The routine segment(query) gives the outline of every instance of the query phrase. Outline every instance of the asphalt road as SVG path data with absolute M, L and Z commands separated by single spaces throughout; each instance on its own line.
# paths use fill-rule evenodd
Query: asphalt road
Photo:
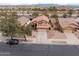
M 54 45 L 40 44 L 20 44 L 11 46 L 4 43 L 0 43 L 0 56 L 79 56 L 79 45 Z

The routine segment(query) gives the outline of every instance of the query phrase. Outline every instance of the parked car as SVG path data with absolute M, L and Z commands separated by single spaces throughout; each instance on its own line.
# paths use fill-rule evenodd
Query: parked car
M 16 45 L 20 42 L 19 41 L 18 39 L 8 39 L 7 42 L 7 44 L 12 45 Z

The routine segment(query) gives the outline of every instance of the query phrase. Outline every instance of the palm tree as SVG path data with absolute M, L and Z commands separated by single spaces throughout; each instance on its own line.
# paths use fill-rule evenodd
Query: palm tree
M 55 29 L 61 32 L 63 32 L 62 28 L 59 23 L 59 20 L 57 18 L 55 24 Z
M 68 12 L 70 18 L 72 16 L 73 12 L 73 10 L 71 8 Z
M 54 29 L 59 31 L 62 32 L 63 32 L 62 28 L 59 23 L 58 17 L 59 16 L 55 14 L 51 16 L 54 18 L 55 18 L 55 24 L 54 22 L 55 28 Z
M 78 18 L 79 16 L 79 11 L 78 9 L 77 16 Z

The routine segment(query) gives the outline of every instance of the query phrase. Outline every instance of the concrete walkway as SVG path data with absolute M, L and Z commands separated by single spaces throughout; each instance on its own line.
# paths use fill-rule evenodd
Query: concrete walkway
M 74 33 L 70 33 L 64 32 L 64 33 L 67 38 L 67 44 L 78 45 L 79 45 L 79 40 L 75 35 Z

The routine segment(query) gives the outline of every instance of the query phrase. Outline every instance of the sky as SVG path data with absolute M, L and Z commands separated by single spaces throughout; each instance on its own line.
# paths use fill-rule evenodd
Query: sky
M 59 4 L 63 5 L 66 4 L 64 5 L 71 4 L 79 4 L 79 0 L 0 0 L 0 4 L 10 4 L 14 5 L 25 4 L 44 4 L 48 3 L 53 4 Z

